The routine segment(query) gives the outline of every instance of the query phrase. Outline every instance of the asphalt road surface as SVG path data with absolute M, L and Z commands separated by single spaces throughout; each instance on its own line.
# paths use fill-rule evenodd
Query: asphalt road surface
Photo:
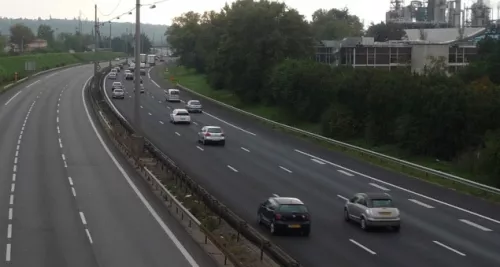
M 5 234 L 0 235 L 0 241 L 5 257 L 0 262 L 0 266 L 75 267 L 89 267 L 98 266 L 115 267 L 132 266 L 136 267 L 169 266 L 192 267 L 204 266 L 213 267 L 214 263 L 167 212 L 141 179 L 112 146 L 99 129 L 88 104 L 84 103 L 83 87 L 93 70 L 91 64 L 47 73 L 15 87 L 0 96 L 0 213 L 0 227 Z
M 146 135 L 153 143 L 170 156 L 209 191 L 244 219 L 263 232 L 268 230 L 257 226 L 257 206 L 273 193 L 300 198 L 308 205 L 312 213 L 312 231 L 310 237 L 285 236 L 269 237 L 305 266 L 329 267 L 374 266 L 422 267 L 463 266 L 500 266 L 500 206 L 376 167 L 356 160 L 342 154 L 326 150 L 316 145 L 271 129 L 261 124 L 185 92 L 181 91 L 182 103 L 166 103 L 162 90 L 173 87 L 163 80 L 162 65 L 150 70 L 143 78 L 146 91 L 141 97 L 142 126 Z M 387 192 L 391 194 L 401 211 L 402 227 L 400 234 L 384 231 L 363 232 L 357 225 L 343 222 L 343 204 L 356 192 Z M 204 114 L 192 114 L 192 125 L 174 125 L 169 123 L 169 114 L 175 108 L 182 108 L 189 99 L 200 99 L 204 107 Z M 215 125 L 223 127 L 226 135 L 226 147 L 203 146 L 197 143 L 197 132 L 203 125 Z M 113 100 L 114 105 L 128 121 L 132 122 L 134 97 L 132 81 L 125 81 L 122 71 L 117 80 L 124 82 L 126 94 L 125 100 Z M 112 80 L 106 80 L 106 92 L 110 97 Z

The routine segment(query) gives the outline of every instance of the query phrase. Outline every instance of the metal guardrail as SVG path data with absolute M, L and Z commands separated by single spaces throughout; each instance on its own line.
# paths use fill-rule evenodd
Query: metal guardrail
M 383 160 L 401 165 L 407 168 L 410 168 L 423 173 L 427 176 L 432 175 L 459 183 L 494 194 L 500 194 L 500 189 L 457 176 L 433 169 L 383 154 L 356 146 L 343 142 L 329 138 L 313 133 L 300 129 L 277 122 L 254 114 L 237 108 L 199 93 L 192 90 L 177 83 L 176 85 L 178 89 L 184 90 L 201 97 L 226 108 L 278 127 L 297 133 L 331 144 L 335 145 L 344 149 L 349 149 L 372 157 L 376 157 Z
M 249 241 L 258 247 L 260 251 L 262 260 L 264 253 L 273 259 L 283 267 L 300 267 L 301 265 L 279 247 L 272 243 L 264 237 L 246 222 L 220 202 L 179 168 L 172 159 L 171 159 L 155 146 L 146 138 L 143 137 L 144 141 L 144 146 L 155 158 L 163 163 L 172 172 L 181 179 L 190 190 L 199 197 L 212 212 L 218 216 Z M 130 133 L 135 132 L 132 126 L 116 109 L 105 96 L 103 90 L 99 90 L 105 100 L 99 100 L 106 104 L 111 112 L 124 128 Z M 190 213 L 184 207 L 183 214 L 190 215 L 189 219 L 201 228 L 205 227 Z M 204 232 L 211 241 L 222 250 L 225 250 L 217 245 L 218 242 L 206 228 Z M 100 83 L 101 85 L 106 75 L 104 74 L 110 70 L 106 68 L 100 72 Z M 168 193 L 170 199 L 178 206 L 182 206 L 172 194 Z M 158 179 L 156 185 L 168 192 L 168 191 Z M 228 256 L 232 263 L 236 265 L 237 260 Z

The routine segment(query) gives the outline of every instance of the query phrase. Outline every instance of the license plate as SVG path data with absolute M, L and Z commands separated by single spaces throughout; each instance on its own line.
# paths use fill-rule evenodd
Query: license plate
M 391 212 L 379 212 L 380 215 L 391 215 Z
M 302 226 L 300 225 L 288 225 L 289 228 L 299 228 Z

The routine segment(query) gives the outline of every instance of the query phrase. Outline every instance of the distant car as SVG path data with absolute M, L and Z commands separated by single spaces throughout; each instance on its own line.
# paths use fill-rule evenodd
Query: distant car
M 113 82 L 112 87 L 112 91 L 115 89 L 123 89 L 123 86 L 121 82 Z
M 124 66 L 123 64 L 119 64 L 118 66 L 121 70 L 122 68 L 123 70 Z
M 115 88 L 112 93 L 112 98 L 120 99 L 124 99 L 125 95 L 125 94 L 124 90 L 119 88 Z
M 140 71 L 140 75 L 144 76 L 145 74 L 146 76 L 146 70 L 143 68 L 141 68 Z
M 190 124 L 191 122 L 191 118 L 187 110 L 183 109 L 174 109 L 170 115 L 170 122 L 174 124 L 181 123 L 185 123 Z
M 133 71 L 134 71 L 135 67 L 135 64 L 130 64 L 128 68 L 128 70 Z
M 115 57 L 115 61 L 119 61 L 121 59 L 117 57 L 116 59 Z
M 200 102 L 201 101 L 195 100 L 189 100 L 186 104 L 186 108 L 190 113 L 194 113 L 199 112 L 197 113 L 202 113 L 202 106 Z
M 108 76 L 108 79 L 116 80 L 117 76 L 117 73 L 115 72 L 110 72 Z
M 141 94 L 145 93 L 144 85 L 142 84 L 140 84 L 140 92 Z M 134 91 L 135 93 L 135 89 L 134 87 Z
M 311 230 L 311 220 L 309 211 L 306 205 L 298 198 L 286 197 L 281 197 L 277 195 L 273 195 L 260 205 L 257 212 L 257 217 L 258 223 L 268 227 L 271 234 L 276 235 L 282 233 L 293 231 L 299 232 L 303 235 L 308 236 Z
M 372 227 L 391 227 L 396 231 L 400 231 L 401 222 L 399 209 L 394 204 L 391 196 L 386 193 L 356 193 L 351 199 L 347 201 L 344 207 L 344 219 L 347 221 L 354 221 L 360 224 L 360 225 L 363 230 L 367 230 Z
M 200 131 L 198 134 L 198 142 L 203 144 L 204 145 L 211 143 L 215 143 L 219 144 L 222 146 L 226 145 L 225 144 L 225 136 L 223 130 L 218 126 L 204 126 Z
M 125 80 L 134 80 L 134 74 L 131 72 L 127 72 L 129 73 L 125 73 Z
M 117 72 L 119 73 L 121 71 L 120 68 L 120 67 L 116 67 L 114 68 L 116 71 Z
M 164 90 L 165 98 L 166 96 L 166 101 L 171 102 L 180 102 L 180 93 L 178 89 L 166 89 L 168 90 Z

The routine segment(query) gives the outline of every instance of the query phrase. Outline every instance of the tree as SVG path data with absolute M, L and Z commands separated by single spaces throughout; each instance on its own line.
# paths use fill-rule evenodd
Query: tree
M 13 44 L 17 45 L 20 49 L 25 49 L 26 45 L 33 41 L 36 38 L 30 28 L 27 27 L 22 24 L 14 24 L 10 29 L 10 42 Z
M 152 43 L 148 36 L 146 34 L 142 33 L 140 37 L 141 41 L 141 53 L 144 53 L 149 54 L 151 50 L 152 47 Z
M 313 13 L 311 25 L 314 35 L 317 40 L 339 40 L 348 37 L 355 37 L 363 35 L 363 25 L 358 17 L 350 14 L 348 9 L 341 10 L 333 8 L 329 10 L 321 9 L 318 10 Z
M 366 36 L 373 37 L 376 42 L 385 42 L 391 40 L 400 40 L 407 35 L 402 24 L 390 23 L 387 24 L 383 22 L 381 22 L 378 24 L 371 23 L 366 33 Z
M 45 40 L 49 43 L 48 44 L 52 46 L 54 42 L 54 32 L 50 26 L 45 24 L 41 24 L 38 28 L 37 33 L 37 37 L 41 39 Z

